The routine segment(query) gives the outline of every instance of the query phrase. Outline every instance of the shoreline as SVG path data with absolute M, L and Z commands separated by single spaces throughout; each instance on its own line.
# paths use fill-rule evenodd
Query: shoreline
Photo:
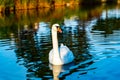
M 76 0 L 72 0 L 68 2 L 62 1 L 64 0 L 56 2 L 53 2 L 49 1 L 51 2 L 44 1 L 40 2 L 39 0 L 33 2 L 29 2 L 28 4 L 28 2 L 24 2 L 24 3 L 19 2 L 19 0 L 18 1 L 17 3 L 17 1 L 13 3 L 15 4 L 11 6 L 10 5 L 10 4 L 6 6 L 4 5 L 0 5 L 0 13 L 11 12 L 15 12 L 19 10 L 27 10 L 36 9 L 37 10 L 42 8 L 42 9 L 46 8 L 50 8 L 53 9 L 51 8 L 62 7 L 67 7 L 78 6 L 82 6 L 91 5 L 89 6 L 94 5 L 94 6 L 97 5 L 106 4 L 108 3 L 103 0 L 90 2 L 89 1 L 87 2 L 83 1 L 83 2 Z M 113 4 L 112 1 L 111 4 Z M 53 1 L 55 0 L 51 0 Z M 114 3 L 116 3 L 115 1 Z M 119 4 L 118 2 L 117 4 Z

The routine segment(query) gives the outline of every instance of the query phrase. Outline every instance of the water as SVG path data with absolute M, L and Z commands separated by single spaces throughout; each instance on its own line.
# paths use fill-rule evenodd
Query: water
M 10 15 L 4 15 L 0 17 L 0 52 L 0 80 L 54 80 L 90 80 L 119 80 L 120 78 L 120 73 L 119 69 L 120 65 L 120 15 L 120 7 L 117 5 L 112 6 L 100 5 L 102 6 L 97 6 L 89 9 L 73 7 L 71 8 L 59 8 L 51 10 L 47 9 L 36 12 L 32 10 L 28 12 L 22 11 L 18 11 L 16 15 L 15 16 L 12 12 Z M 75 58 L 74 62 L 71 63 L 66 65 L 60 66 L 53 66 L 49 64 L 48 57 L 49 52 L 52 48 L 51 31 L 51 25 L 56 22 L 60 24 L 63 31 L 63 33 L 58 35 L 59 43 L 63 43 L 69 47 L 72 51 L 74 54 Z M 55 77 L 58 75 L 60 77 Z

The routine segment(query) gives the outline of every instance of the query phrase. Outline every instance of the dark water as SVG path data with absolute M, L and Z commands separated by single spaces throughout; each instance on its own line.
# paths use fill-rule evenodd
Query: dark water
M 59 74 L 59 80 L 119 80 L 120 78 L 120 69 L 119 71 L 120 63 L 120 6 L 116 5 L 112 6 L 100 5 L 102 6 L 98 6 L 90 8 L 90 10 L 87 6 L 87 9 L 83 7 L 77 8 L 78 7 L 64 8 L 58 8 L 50 10 L 48 9 L 40 10 L 37 12 L 33 10 L 27 11 L 19 11 L 15 14 L 13 13 L 5 15 L 1 15 L 0 18 L 0 80 L 54 80 L 58 80 L 58 78 L 54 76 Z M 52 66 L 49 64 L 48 57 L 49 52 L 52 48 L 51 31 L 51 25 L 56 22 L 60 24 L 63 31 L 63 33 L 58 35 L 59 43 L 63 43 L 66 45 L 73 51 L 75 58 L 74 62 L 66 65 L 60 66 Z

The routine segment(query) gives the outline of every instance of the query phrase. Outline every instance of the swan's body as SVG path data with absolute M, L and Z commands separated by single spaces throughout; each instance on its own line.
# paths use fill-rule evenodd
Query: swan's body
M 69 63 L 73 61 L 74 60 L 74 56 L 72 52 L 73 51 L 69 51 L 71 50 L 66 46 L 62 44 L 61 45 L 58 49 L 58 42 L 57 35 L 57 31 L 60 31 L 60 29 L 56 27 L 60 26 L 58 24 L 54 24 L 52 27 L 52 40 L 53 48 L 49 53 L 49 62 L 54 65 L 61 65 Z

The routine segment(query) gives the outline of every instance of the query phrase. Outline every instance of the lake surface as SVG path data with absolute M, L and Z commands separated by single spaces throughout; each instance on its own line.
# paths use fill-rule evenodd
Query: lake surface
M 120 69 L 119 71 L 120 63 L 120 6 L 118 5 L 114 5 L 110 6 L 106 5 L 101 5 L 99 6 L 95 6 L 91 7 L 83 6 L 78 7 L 78 6 L 58 8 L 52 9 L 41 9 L 37 11 L 36 10 L 22 11 L 17 11 L 16 13 L 12 13 L 8 14 L 8 13 L 0 15 L 0 80 L 119 80 L 120 78 Z M 63 29 L 63 33 L 58 35 L 59 44 L 63 43 L 69 47 L 74 54 L 75 58 L 73 62 L 72 63 L 61 66 L 53 66 L 49 64 L 48 57 L 49 52 L 52 48 L 51 31 L 51 25 L 54 23 L 59 23 L 61 26 L 62 31 Z

